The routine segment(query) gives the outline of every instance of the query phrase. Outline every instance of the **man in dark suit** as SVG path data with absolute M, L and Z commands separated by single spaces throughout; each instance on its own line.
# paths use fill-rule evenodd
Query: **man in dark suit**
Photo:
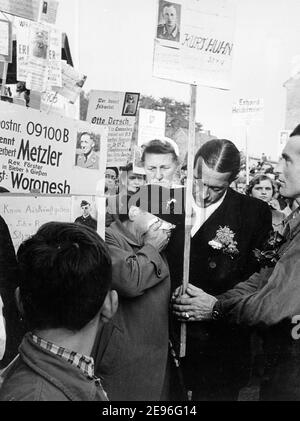
M 188 303 L 193 306 L 193 310 L 189 307 L 189 312 L 199 320 L 210 320 L 214 315 L 214 323 L 223 322 L 240 324 L 250 326 L 258 326 L 264 329 L 265 339 L 266 369 L 260 391 L 260 400 L 277 401 L 300 401 L 300 374 L 299 367 L 300 345 L 299 339 L 300 289 L 299 275 L 300 271 L 300 145 L 300 125 L 295 128 L 282 152 L 281 158 L 276 169 L 279 174 L 280 194 L 287 198 L 296 200 L 298 207 L 285 219 L 283 236 L 278 243 L 268 241 L 268 247 L 258 253 L 258 258 L 263 261 L 261 270 L 229 291 L 216 297 L 210 295 L 198 288 L 187 288 L 187 295 L 191 294 L 193 298 L 186 298 L 177 297 L 176 302 L 176 312 L 186 312 L 185 307 Z
M 216 295 L 223 293 L 258 270 L 253 250 L 262 246 L 272 228 L 270 210 L 264 202 L 247 197 L 232 190 L 229 186 L 236 178 L 240 169 L 240 154 L 234 144 L 227 140 L 214 139 L 204 144 L 195 156 L 193 205 L 194 213 L 192 220 L 190 266 L 189 283 L 211 294 Z M 236 400 L 240 388 L 246 383 L 250 361 L 250 332 L 245 329 L 209 322 L 196 322 L 193 314 L 189 312 L 189 307 L 185 307 L 185 312 L 181 314 L 175 304 L 174 311 L 179 320 L 187 322 L 187 355 L 183 361 L 184 374 L 188 389 L 193 391 L 193 400 Z M 173 290 L 181 284 L 183 275 L 183 246 L 184 232 L 177 230 L 173 236 L 167 250 Z

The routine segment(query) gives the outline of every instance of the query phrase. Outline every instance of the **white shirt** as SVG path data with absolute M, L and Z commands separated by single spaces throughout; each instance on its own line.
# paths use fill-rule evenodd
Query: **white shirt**
M 216 202 L 212 204 L 205 208 L 202 208 L 197 205 L 193 197 L 192 202 L 192 206 L 193 214 L 192 218 L 193 224 L 191 231 L 191 237 L 194 237 L 201 227 L 206 221 L 220 206 L 223 202 L 225 198 L 227 191 L 226 189 L 226 191 L 222 197 Z

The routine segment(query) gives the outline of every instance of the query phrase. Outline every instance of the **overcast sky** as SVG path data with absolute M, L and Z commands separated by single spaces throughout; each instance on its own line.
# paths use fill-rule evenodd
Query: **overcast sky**
M 197 111 L 197 121 L 201 122 L 205 129 L 218 136 L 232 140 L 242 149 L 245 145 L 245 129 L 233 127 L 231 113 L 233 100 L 240 98 L 263 98 L 265 105 L 265 121 L 249 128 L 249 150 L 251 155 L 258 156 L 263 152 L 275 159 L 277 158 L 277 144 L 279 131 L 285 128 L 286 93 L 283 84 L 291 75 L 293 57 L 300 54 L 300 27 L 299 23 L 300 7 L 300 0 L 238 0 L 235 37 L 235 48 L 232 73 L 232 88 L 229 92 L 198 86 Z M 73 55 L 79 69 L 89 76 L 84 89 L 114 90 L 139 92 L 157 97 L 168 96 L 178 100 L 189 101 L 190 87 L 186 85 L 152 77 L 153 41 L 155 35 L 158 0 L 60 0 L 58 24 L 68 34 Z M 76 4 L 80 6 L 76 14 Z

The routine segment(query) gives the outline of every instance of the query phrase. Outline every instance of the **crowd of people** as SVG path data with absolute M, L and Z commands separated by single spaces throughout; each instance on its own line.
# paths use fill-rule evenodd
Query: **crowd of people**
M 178 146 L 168 138 L 154 139 L 145 146 L 142 155 L 143 171 L 136 172 L 131 163 L 125 168 L 108 168 L 105 174 L 107 206 L 105 242 L 98 235 L 94 227 L 78 219 L 75 224 L 51 222 L 43 226 L 19 247 L 16 258 L 5 221 L 1 218 L 0 277 L 0 291 L 3 302 L 7 337 L 6 350 L 2 365 L 0 400 L 52 400 L 181 401 L 189 399 L 196 401 L 238 400 L 240 391 L 254 380 L 259 382 L 261 400 L 300 400 L 298 365 L 299 355 L 294 326 L 300 311 L 300 303 L 297 292 L 299 286 L 300 220 L 298 204 L 300 200 L 300 124 L 292 133 L 274 172 L 278 181 L 266 174 L 255 174 L 246 189 L 241 189 L 241 154 L 232 141 L 215 138 L 202 145 L 195 155 L 193 177 L 193 197 L 186 197 L 186 166 L 180 167 Z M 190 200 L 192 205 L 189 282 L 185 290 L 182 285 L 184 261 L 185 221 L 185 200 Z M 186 354 L 182 359 L 179 355 L 181 323 L 187 325 Z M 90 203 L 83 203 L 83 220 Z

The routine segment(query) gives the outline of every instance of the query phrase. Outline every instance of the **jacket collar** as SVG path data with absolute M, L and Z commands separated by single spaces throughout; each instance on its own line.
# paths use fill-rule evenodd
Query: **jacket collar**
M 19 348 L 20 358 L 35 372 L 60 390 L 72 401 L 92 401 L 96 400 L 97 391 L 101 392 L 102 387 L 98 389 L 95 384 L 95 380 L 89 380 L 78 368 L 71 365 L 61 358 L 40 347 L 35 343 L 33 341 L 30 333 L 27 333 L 24 338 Z M 103 391 L 103 396 L 105 399 L 105 395 Z
M 222 215 L 226 215 L 226 224 L 235 232 L 238 230 L 242 223 L 240 207 L 240 197 L 241 195 L 230 188 L 228 188 L 224 199 L 220 206 L 216 210 L 205 222 L 199 230 L 200 233 L 202 229 L 206 229 L 207 226 L 211 226 L 215 220 L 219 220 L 219 218 L 222 218 Z
M 288 239 L 291 240 L 300 232 L 300 206 L 297 207 L 284 221 L 284 225 L 285 227 L 283 235 Z

